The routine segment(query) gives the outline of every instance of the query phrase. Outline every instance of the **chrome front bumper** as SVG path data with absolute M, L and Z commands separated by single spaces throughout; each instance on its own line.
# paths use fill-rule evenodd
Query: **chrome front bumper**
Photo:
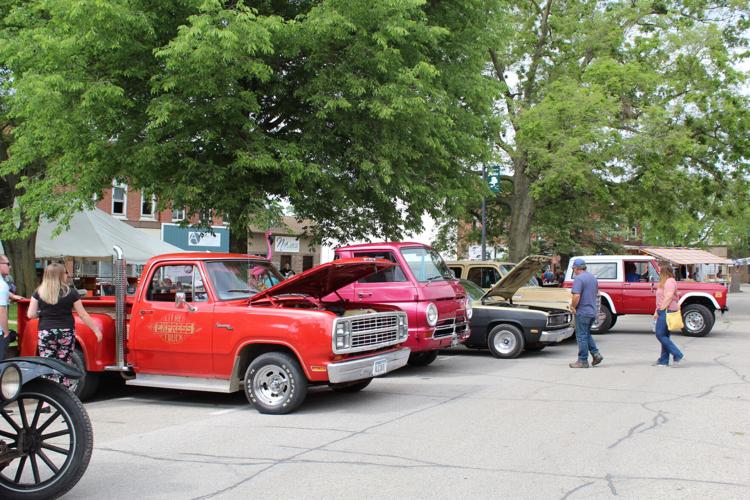
M 572 336 L 575 332 L 575 328 L 571 326 L 563 329 L 550 331 L 543 331 L 540 335 L 539 341 L 547 343 L 556 343 L 566 339 Z
M 330 383 L 340 383 L 361 380 L 385 374 L 405 366 L 408 360 L 411 350 L 405 347 L 399 350 L 365 358 L 335 363 L 330 363 L 327 367 L 328 377 Z M 385 367 L 382 366 L 385 361 Z

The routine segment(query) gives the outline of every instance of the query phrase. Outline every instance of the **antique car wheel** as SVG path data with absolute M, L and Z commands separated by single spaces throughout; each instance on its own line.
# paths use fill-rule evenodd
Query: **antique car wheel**
M 689 304 L 683 308 L 682 312 L 684 325 L 684 329 L 682 331 L 685 336 L 702 337 L 707 336 L 713 327 L 715 319 L 714 315 L 710 309 L 700 304 Z
M 408 360 L 408 364 L 415 366 L 426 366 L 430 364 L 436 360 L 438 355 L 438 350 L 433 350 L 431 351 L 427 351 L 421 352 L 411 353 Z
M 592 324 L 591 329 L 591 334 L 602 334 L 607 332 L 614 324 L 613 320 L 613 316 L 608 306 L 602 305 L 599 311 L 599 313 L 595 320 Z
M 101 374 L 86 371 L 85 363 L 83 354 L 80 349 L 75 349 L 72 357 L 73 363 L 83 375 L 81 378 L 73 380 L 72 390 L 80 400 L 85 401 L 91 398 L 97 390 L 101 379 Z
M 373 379 L 371 378 L 367 379 L 353 382 L 344 383 L 330 384 L 330 386 L 333 390 L 337 392 L 341 392 L 352 393 L 361 391 L 369 385 Z
M 493 356 L 497 358 L 508 359 L 516 358 L 523 351 L 525 342 L 521 331 L 516 327 L 511 325 L 504 324 L 494 327 L 488 336 L 488 347 Z
M 247 398 L 260 413 L 269 414 L 285 414 L 293 411 L 302 404 L 306 396 L 308 383 L 297 361 L 287 354 L 279 352 L 270 352 L 259 356 L 252 361 L 246 371 L 244 379 L 244 389 Z
M 8 499 L 38 499 L 57 498 L 71 489 L 80 479 L 88 467 L 93 447 L 93 432 L 89 418 L 81 402 L 72 392 L 60 385 L 47 379 L 36 379 L 23 386 L 17 399 L 4 403 L 0 411 L 0 440 L 4 441 L 0 448 L 8 447 L 10 452 L 17 451 L 17 457 L 0 466 L 0 497 Z

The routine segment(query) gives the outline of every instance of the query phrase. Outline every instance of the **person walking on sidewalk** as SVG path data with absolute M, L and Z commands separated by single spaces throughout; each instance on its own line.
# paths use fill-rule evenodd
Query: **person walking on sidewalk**
M 579 349 L 577 361 L 568 365 L 572 368 L 589 368 L 588 355 L 591 352 L 593 359 L 592 364 L 597 365 L 603 361 L 603 357 L 600 353 L 591 335 L 591 327 L 596 317 L 598 310 L 598 283 L 597 278 L 586 270 L 587 266 L 583 259 L 577 257 L 572 264 L 574 279 L 572 290 L 572 311 L 575 315 L 576 324 L 575 329 Z
M 677 294 L 677 285 L 671 265 L 664 261 L 660 266 L 660 280 L 656 295 L 656 304 L 657 308 L 654 313 L 655 325 L 655 334 L 657 339 L 661 345 L 661 355 L 653 365 L 658 366 L 668 366 L 670 353 L 676 366 L 683 359 L 684 355 L 671 339 L 669 330 L 667 326 L 666 317 L 667 312 L 672 312 L 680 310 Z

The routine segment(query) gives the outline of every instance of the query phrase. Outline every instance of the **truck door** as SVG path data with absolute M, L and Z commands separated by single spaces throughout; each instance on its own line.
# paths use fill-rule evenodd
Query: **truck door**
M 205 280 L 198 266 L 191 262 L 166 264 L 156 267 L 147 279 L 146 288 L 132 310 L 128 345 L 136 370 L 144 373 L 204 377 L 212 374 L 212 345 L 214 306 L 204 286 Z M 177 299 L 184 294 L 184 302 Z
M 624 261 L 625 280 L 623 284 L 623 302 L 627 305 L 627 310 L 622 312 L 637 314 L 652 314 L 655 309 L 656 300 L 655 298 L 658 276 L 649 260 L 628 260 Z

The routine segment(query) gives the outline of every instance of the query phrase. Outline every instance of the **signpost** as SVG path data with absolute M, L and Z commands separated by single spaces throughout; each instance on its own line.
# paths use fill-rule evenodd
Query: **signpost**
M 487 183 L 490 189 L 494 193 L 500 193 L 501 189 L 500 184 L 501 175 L 500 170 L 500 165 L 491 165 L 488 167 L 484 165 L 482 167 L 482 173 L 483 181 Z M 481 260 L 486 260 L 487 256 L 486 251 L 486 225 L 487 221 L 486 210 L 486 197 L 482 197 L 482 220 L 481 253 Z

